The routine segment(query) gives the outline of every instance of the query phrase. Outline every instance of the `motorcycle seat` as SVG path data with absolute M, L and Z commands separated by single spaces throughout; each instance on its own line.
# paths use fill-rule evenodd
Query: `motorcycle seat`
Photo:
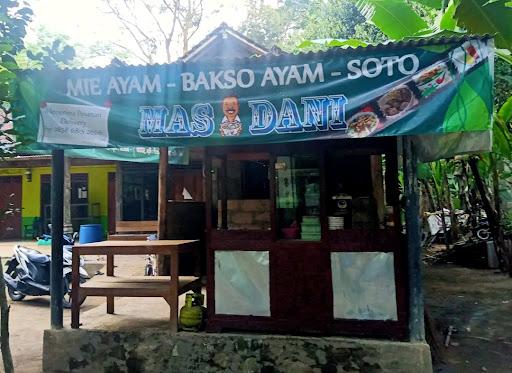
M 26 254 L 29 260 L 35 263 L 45 263 L 50 262 L 50 257 L 47 257 L 49 256 L 43 254 L 26 252 Z

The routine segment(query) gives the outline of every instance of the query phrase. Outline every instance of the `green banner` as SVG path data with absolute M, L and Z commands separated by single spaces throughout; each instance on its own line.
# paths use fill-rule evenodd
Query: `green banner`
M 159 148 L 129 147 L 124 147 L 122 148 L 103 148 L 81 149 L 65 149 L 65 155 L 74 158 L 87 158 L 104 160 L 121 161 L 143 163 L 159 163 Z M 169 164 L 176 165 L 188 165 L 190 160 L 189 155 L 189 149 L 184 147 L 169 147 L 168 152 Z M 37 150 L 31 149 L 21 152 L 22 155 L 31 154 L 29 155 L 40 154 L 48 155 L 52 153 L 47 150 Z
M 493 73 L 493 39 L 471 38 L 398 43 L 375 47 L 348 49 L 333 49 L 325 52 L 242 59 L 212 61 L 201 63 L 134 66 L 25 72 L 19 84 L 19 91 L 26 117 L 18 130 L 42 147 L 60 146 L 65 148 L 191 146 L 271 143 L 325 139 L 410 135 L 437 135 L 466 132 L 485 132 L 491 129 Z
M 129 147 L 123 147 L 121 148 L 105 148 L 83 149 L 66 149 L 65 154 L 70 157 L 87 158 L 106 160 L 124 161 L 146 163 L 159 163 L 159 148 Z M 170 147 L 168 151 L 169 159 L 169 164 L 180 165 L 189 165 L 189 152 L 187 148 L 181 147 Z

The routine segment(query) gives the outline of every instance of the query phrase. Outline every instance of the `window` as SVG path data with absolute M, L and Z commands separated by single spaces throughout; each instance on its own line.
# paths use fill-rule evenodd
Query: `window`
M 147 220 L 157 220 L 158 198 L 158 170 L 156 165 L 144 165 L 144 168 L 125 169 L 122 173 L 122 220 L 132 221 Z
M 279 234 L 281 238 L 290 239 L 300 239 L 304 240 L 317 241 L 321 239 L 320 211 L 320 166 L 319 157 L 315 155 L 303 154 L 299 155 L 281 156 L 277 157 L 275 166 L 276 170 L 276 190 L 277 196 L 276 200 L 279 226 Z
M 212 180 L 213 225 L 219 229 L 242 230 L 270 230 L 270 213 L 271 209 L 270 198 L 269 160 L 267 154 L 246 153 L 248 154 L 231 154 L 226 157 L 213 157 L 212 162 L 213 171 Z

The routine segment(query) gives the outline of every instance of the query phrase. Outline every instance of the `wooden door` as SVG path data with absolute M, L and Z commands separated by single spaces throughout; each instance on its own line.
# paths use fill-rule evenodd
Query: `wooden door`
M 0 218 L 0 240 L 20 239 L 22 230 L 21 223 L 22 177 L 20 176 L 4 176 L 0 178 L 0 212 L 2 215 Z M 10 209 L 12 213 L 5 214 L 6 209 Z

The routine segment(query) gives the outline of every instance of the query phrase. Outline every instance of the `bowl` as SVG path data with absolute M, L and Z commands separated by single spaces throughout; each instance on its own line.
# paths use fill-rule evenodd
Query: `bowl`
M 283 228 L 282 227 L 281 232 L 284 238 L 289 239 L 293 239 L 298 237 L 299 232 L 299 228 L 297 227 L 289 227 L 287 228 Z

